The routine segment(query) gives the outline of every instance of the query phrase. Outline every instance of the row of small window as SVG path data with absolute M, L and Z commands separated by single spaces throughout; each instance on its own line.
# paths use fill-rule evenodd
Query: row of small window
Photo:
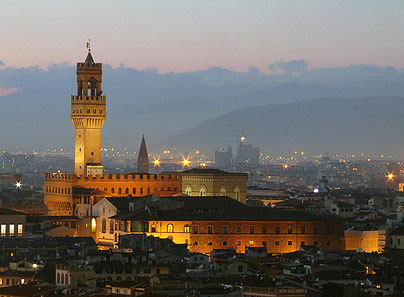
M 16 224 L 9 224 L 7 229 L 7 224 L 1 224 L 0 231 L 1 236 L 7 236 L 7 230 L 9 236 L 14 236 L 16 235 L 15 230 Z M 22 236 L 23 234 L 23 224 L 17 224 L 17 234 L 18 236 Z
M 26 279 L 22 278 L 21 279 L 13 278 L 0 278 L 0 286 L 5 286 L 14 285 L 25 284 L 27 282 Z
M 207 228 L 207 233 L 210 234 L 216 233 L 221 234 L 220 231 L 222 231 L 222 234 L 228 234 L 229 232 L 229 226 L 222 226 L 222 230 L 214 230 L 214 226 L 212 225 L 208 225 Z M 237 234 L 242 234 L 242 226 L 237 224 L 235 232 Z M 192 233 L 197 234 L 199 233 L 199 226 L 195 225 L 197 226 L 192 226 Z M 281 234 L 281 226 L 275 226 L 274 234 Z M 255 234 L 256 230 L 255 226 L 250 226 L 249 229 L 249 234 Z M 319 226 L 315 225 L 314 227 L 313 225 L 313 233 L 318 235 L 319 231 Z M 261 233 L 262 234 L 267 234 L 268 232 L 267 226 L 262 226 Z M 288 226 L 287 229 L 287 234 L 293 234 L 293 226 Z M 300 230 L 300 234 L 306 234 L 306 226 L 301 226 Z M 174 232 L 174 230 L 172 226 L 172 231 L 169 231 L 169 226 L 171 225 L 170 223 L 167 227 L 167 232 Z M 331 233 L 331 229 L 328 225 L 327 228 L 327 233 Z M 184 232 L 189 233 L 189 226 L 188 228 L 188 232 L 184 231 Z
M 119 231 L 126 231 L 126 225 L 121 221 L 116 221 L 110 220 L 109 232 L 110 234 L 114 234 L 114 230 Z M 107 223 L 105 217 L 102 221 L 102 225 L 101 230 L 102 233 L 106 233 L 107 229 Z
M 59 273 L 58 271 L 56 278 L 56 283 L 59 284 L 69 284 L 69 278 L 67 272 L 66 274 L 62 273 Z
M 132 192 L 131 194 L 129 189 L 130 188 L 126 188 L 123 192 L 123 189 L 121 188 L 117 188 L 116 193 L 119 194 L 125 194 L 129 195 L 130 194 L 136 195 L 137 193 L 137 188 L 132 188 Z M 151 190 L 149 186 L 147 189 L 143 189 L 143 187 L 142 186 L 139 190 L 139 193 L 140 195 L 145 194 L 151 194 Z M 111 193 L 115 194 L 115 188 L 111 188 Z M 167 191 L 172 191 L 172 188 L 168 186 Z M 174 186 L 173 191 L 177 191 L 178 190 L 176 186 L 175 188 Z M 108 192 L 108 188 L 104 188 L 104 191 Z M 155 186 L 154 191 L 155 192 L 157 192 L 157 188 Z M 164 191 L 164 187 L 163 188 L 162 186 L 161 191 Z
M 82 114 L 83 112 L 82 108 L 78 109 L 72 109 L 72 114 Z M 97 109 L 93 109 L 93 113 L 95 114 L 97 113 Z M 101 109 L 99 109 L 99 114 L 102 114 L 103 112 L 103 110 Z M 91 113 L 91 109 L 87 109 L 87 113 Z
M 153 268 L 153 269 L 149 267 L 139 268 L 124 268 L 126 269 L 118 268 L 106 267 L 105 270 L 105 274 L 132 274 L 134 273 L 139 274 L 143 273 L 144 274 L 151 274 L 153 271 L 153 274 L 160 274 L 161 271 L 160 268 Z M 97 267 L 94 272 L 97 274 L 102 274 L 102 268 Z
M 267 241 L 262 241 L 261 244 L 261 246 L 267 246 Z M 293 241 L 287 241 L 287 245 L 290 246 L 294 245 L 293 244 Z M 280 245 L 280 241 L 275 241 L 274 244 L 275 246 L 279 246 Z M 223 241 L 222 244 L 224 246 L 228 246 L 228 241 Z M 301 241 L 300 246 L 305 246 L 306 244 L 306 242 L 305 241 Z M 254 241 L 249 241 L 249 246 L 254 246 Z M 241 241 L 237 241 L 237 246 L 241 246 L 242 244 L 242 242 Z M 318 241 L 313 241 L 313 245 L 316 246 L 318 246 Z M 211 241 L 207 243 L 208 246 L 212 246 L 213 244 L 213 242 Z M 328 241 L 327 241 L 326 245 L 330 246 L 332 242 Z M 198 245 L 198 241 L 196 241 L 192 244 L 194 245 Z
M 47 193 L 64 194 L 70 194 L 70 188 L 51 187 L 45 187 L 45 192 Z

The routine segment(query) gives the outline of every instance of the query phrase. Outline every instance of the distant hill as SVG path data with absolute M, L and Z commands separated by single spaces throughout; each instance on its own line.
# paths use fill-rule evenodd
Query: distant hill
M 235 147 L 236 134 L 243 131 L 247 134 L 248 142 L 275 153 L 287 151 L 292 152 L 296 150 L 323 153 L 327 151 L 332 152 L 360 152 L 377 153 L 385 151 L 394 152 L 404 148 L 404 98 L 396 97 L 374 97 L 370 98 L 353 98 L 349 99 L 327 98 L 308 100 L 278 105 L 253 106 L 236 110 L 206 121 L 169 139 L 170 145 L 189 149 L 193 146 L 208 149 L 214 149 L 218 147 L 224 147 L 229 144 Z

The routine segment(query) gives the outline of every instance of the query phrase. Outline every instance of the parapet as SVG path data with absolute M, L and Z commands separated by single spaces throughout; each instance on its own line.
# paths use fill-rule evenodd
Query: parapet
M 76 175 L 75 174 L 67 173 L 45 173 L 45 180 L 62 181 L 70 181 L 74 179 L 75 179 Z
M 151 180 L 177 180 L 181 177 L 177 174 L 141 174 L 135 173 L 137 174 L 120 174 L 98 175 L 94 176 L 90 175 L 86 177 L 81 176 L 77 176 L 77 179 L 90 180 L 96 180 L 103 181 L 101 180 L 112 181 L 110 180 L 117 181 L 130 181 Z
M 71 98 L 72 103 L 74 102 L 78 103 L 86 101 L 100 101 L 105 103 L 106 101 L 106 96 L 87 96 L 83 95 L 75 96 L 77 95 L 72 95 Z
M 81 63 L 77 63 L 77 69 L 97 69 L 102 70 L 102 63 L 98 63 L 90 64 L 82 62 Z

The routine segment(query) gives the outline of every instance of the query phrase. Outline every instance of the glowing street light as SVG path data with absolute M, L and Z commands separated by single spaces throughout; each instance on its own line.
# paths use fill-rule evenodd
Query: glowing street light
M 21 182 L 16 182 L 16 188 L 19 189 L 21 188 Z
M 393 173 L 388 173 L 387 178 L 390 182 L 392 179 L 393 181 L 394 177 Z
M 155 159 L 153 163 L 154 163 L 154 167 L 159 166 L 160 166 L 160 160 L 159 159 Z
M 183 167 L 189 167 L 190 166 L 190 162 L 189 159 L 183 158 L 183 159 L 182 163 Z

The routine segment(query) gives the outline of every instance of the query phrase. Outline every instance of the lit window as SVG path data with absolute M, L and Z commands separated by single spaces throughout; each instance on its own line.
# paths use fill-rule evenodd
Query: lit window
M 1 227 L 1 236 L 6 236 L 6 224 L 2 224 Z
M 167 227 L 167 232 L 169 233 L 173 233 L 174 232 L 174 228 L 172 224 L 168 224 Z
M 190 232 L 190 228 L 189 225 L 185 225 L 184 228 L 184 233 L 189 233 Z
M 92 232 L 95 232 L 96 230 L 96 222 L 95 218 L 92 218 L 91 223 L 91 228 Z
M 212 234 L 213 232 L 213 226 L 209 225 L 208 228 L 208 234 Z
M 17 229 L 18 236 L 22 236 L 23 232 L 23 225 L 22 224 L 18 224 Z
M 10 224 L 9 227 L 9 234 L 10 236 L 14 236 L 15 234 L 15 225 L 14 224 Z
M 254 241 L 249 241 L 249 245 L 252 246 L 254 245 Z

